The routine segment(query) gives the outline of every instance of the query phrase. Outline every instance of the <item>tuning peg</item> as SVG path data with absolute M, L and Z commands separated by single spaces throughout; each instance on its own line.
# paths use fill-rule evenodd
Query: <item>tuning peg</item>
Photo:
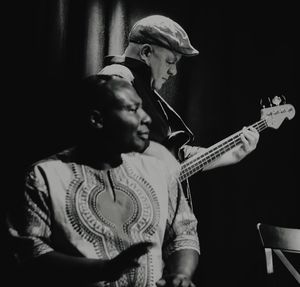
M 272 102 L 269 96 L 268 98 L 267 98 L 269 103 L 269 107 L 272 107 L 273 105 L 273 100 Z
M 260 102 L 260 106 L 261 108 L 265 108 L 265 106 L 261 97 L 259 104 Z
M 279 95 L 281 96 L 274 96 L 272 100 L 272 103 L 276 106 L 280 105 L 281 104 L 286 104 L 286 99 L 284 95 Z
M 265 99 L 267 98 L 261 98 L 260 101 L 260 107 L 263 109 L 267 107 L 268 105 L 269 107 L 269 102 Z
M 272 100 L 272 102 L 275 106 L 279 106 L 282 101 L 282 98 L 279 96 L 274 96 Z
M 283 95 L 281 95 L 282 101 L 283 99 L 283 104 L 286 104 L 286 97 Z

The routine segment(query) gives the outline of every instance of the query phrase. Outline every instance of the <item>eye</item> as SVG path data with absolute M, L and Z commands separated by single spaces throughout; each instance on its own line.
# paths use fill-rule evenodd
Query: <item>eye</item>
M 139 107 L 140 106 L 135 106 L 131 107 L 128 107 L 127 110 L 132 113 L 136 113 L 138 111 Z
M 166 58 L 166 60 L 167 64 L 172 65 L 176 65 L 177 63 L 177 58 L 173 57 L 168 57 L 170 58 Z

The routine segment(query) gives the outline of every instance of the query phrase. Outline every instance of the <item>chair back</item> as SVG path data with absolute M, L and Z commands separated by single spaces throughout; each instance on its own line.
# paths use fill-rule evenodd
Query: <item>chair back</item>
M 270 274 L 274 272 L 273 261 L 272 253 L 275 253 L 283 264 L 289 271 L 293 276 L 300 285 L 300 276 L 299 271 L 295 268 L 291 262 L 291 261 L 283 254 L 287 252 L 292 253 L 298 253 L 300 257 L 300 229 L 283 227 L 266 224 L 262 223 L 258 223 L 257 226 L 261 241 L 265 251 L 267 269 L 267 273 Z

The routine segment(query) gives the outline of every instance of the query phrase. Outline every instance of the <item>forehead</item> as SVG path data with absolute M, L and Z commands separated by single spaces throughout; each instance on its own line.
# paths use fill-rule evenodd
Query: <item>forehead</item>
M 127 87 L 121 87 L 117 88 L 113 94 L 114 94 L 114 102 L 116 106 L 121 107 L 133 105 L 138 105 L 142 103 L 142 101 L 140 97 L 138 95 L 133 87 L 129 86 Z
M 179 62 L 178 61 L 181 59 L 182 55 L 177 52 L 170 50 L 166 48 L 155 45 L 152 46 L 156 47 L 153 49 L 161 56 L 167 59 L 167 58 L 173 61 Z

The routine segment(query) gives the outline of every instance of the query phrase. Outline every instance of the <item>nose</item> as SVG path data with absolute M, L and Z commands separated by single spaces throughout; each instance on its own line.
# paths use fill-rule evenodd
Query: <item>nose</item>
M 172 64 L 174 65 L 171 65 L 168 71 L 168 72 L 171 76 L 175 76 L 177 73 L 177 69 L 176 64 Z
M 141 108 L 140 110 L 141 116 L 141 121 L 142 123 L 147 125 L 149 126 L 151 124 L 152 120 L 150 116 L 146 113 L 144 109 Z

